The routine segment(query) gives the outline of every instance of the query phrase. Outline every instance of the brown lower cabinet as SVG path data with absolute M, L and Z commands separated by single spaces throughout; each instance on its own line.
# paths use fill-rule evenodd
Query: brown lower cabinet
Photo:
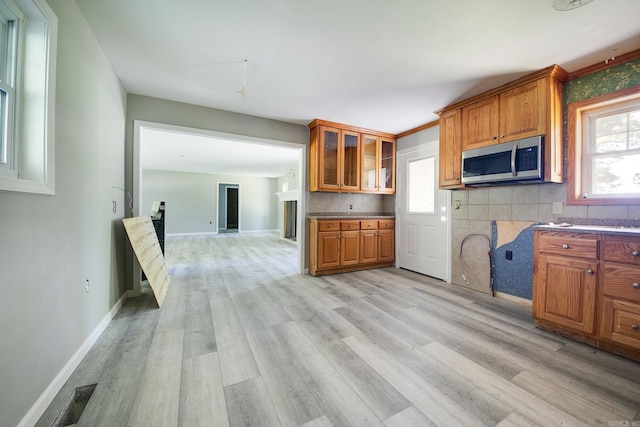
M 537 327 L 555 331 L 586 343 L 640 361 L 640 236 L 618 235 L 556 231 L 536 230 L 534 240 L 533 315 Z
M 309 222 L 309 273 L 316 276 L 372 268 L 392 266 L 395 260 L 395 221 L 391 219 L 321 219 L 311 218 Z

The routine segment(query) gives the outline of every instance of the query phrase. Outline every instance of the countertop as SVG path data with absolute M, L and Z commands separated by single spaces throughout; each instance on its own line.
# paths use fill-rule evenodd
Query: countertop
M 396 214 L 392 213 L 349 213 L 351 214 L 344 213 L 327 212 L 323 213 L 311 213 L 307 214 L 307 219 L 394 219 Z
M 630 226 L 593 225 L 582 225 L 578 224 L 562 225 L 550 223 L 548 224 L 543 224 L 534 226 L 534 229 L 552 231 L 569 232 L 591 234 L 627 235 L 630 236 L 640 237 L 640 227 Z

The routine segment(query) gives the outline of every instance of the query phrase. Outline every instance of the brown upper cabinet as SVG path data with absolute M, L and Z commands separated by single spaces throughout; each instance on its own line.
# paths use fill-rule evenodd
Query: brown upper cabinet
M 502 86 L 448 106 L 437 112 L 440 116 L 440 188 L 463 188 L 461 181 L 461 151 L 508 142 L 537 135 L 544 135 L 544 182 L 562 182 L 562 84 L 566 77 L 566 72 L 556 64 L 536 72 L 528 75 Z
M 309 124 L 310 134 L 310 191 L 391 194 L 395 194 L 395 166 L 396 144 L 395 135 L 315 119 Z

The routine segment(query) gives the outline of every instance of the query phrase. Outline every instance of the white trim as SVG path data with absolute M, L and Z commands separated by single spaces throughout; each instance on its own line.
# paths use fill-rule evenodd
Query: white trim
M 23 418 L 16 427 L 29 427 L 35 425 L 79 365 L 122 306 L 128 297 L 128 293 L 124 293 L 119 299 L 83 343 L 36 401 Z
M 198 236 L 213 235 L 217 235 L 220 233 L 216 232 L 196 232 L 192 233 L 170 233 L 166 234 L 165 239 L 177 237 L 192 236 Z

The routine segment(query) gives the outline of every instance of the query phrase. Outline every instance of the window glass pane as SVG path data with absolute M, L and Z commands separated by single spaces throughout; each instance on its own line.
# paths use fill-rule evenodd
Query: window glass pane
M 435 193 L 436 187 L 435 182 L 435 161 L 433 157 L 408 162 L 408 211 L 411 213 L 434 213 L 435 209 Z
M 636 149 L 640 148 L 640 131 L 636 131 L 634 132 L 630 132 L 629 135 L 629 149 Z
M 605 195 L 609 194 L 613 195 L 628 194 L 640 194 L 640 169 L 638 166 L 640 163 L 640 154 L 631 154 L 633 155 L 598 157 L 594 158 L 593 188 L 593 193 L 598 194 Z
M 377 138 L 368 136 L 363 136 L 362 149 L 362 166 L 361 185 L 363 188 L 374 189 L 376 188 L 376 178 L 377 156 L 376 149 L 377 151 Z
M 629 113 L 629 130 L 632 131 L 636 130 L 640 130 L 640 110 L 636 110 Z
M 599 136 L 596 136 L 595 143 L 595 152 L 601 153 L 606 152 L 626 150 L 627 148 L 627 132 L 623 133 L 618 133 Z
M 324 160 L 323 181 L 324 184 L 334 185 L 338 184 L 337 156 L 338 152 L 338 133 L 328 130 L 324 130 L 324 144 L 323 148 L 324 152 L 323 162 Z
M 343 156 L 344 172 L 343 185 L 354 187 L 358 185 L 358 171 L 357 167 L 359 159 L 358 158 L 358 136 L 356 135 L 344 133 L 343 141 L 344 147 Z

